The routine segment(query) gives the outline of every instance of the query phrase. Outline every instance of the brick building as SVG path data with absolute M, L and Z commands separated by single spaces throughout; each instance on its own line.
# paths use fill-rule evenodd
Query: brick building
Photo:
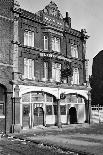
M 102 62 L 103 58 L 103 50 L 99 52 L 93 59 L 92 71 L 91 82 L 91 89 L 92 87 L 91 93 L 92 101 L 92 105 L 96 105 L 100 104 L 98 105 L 103 105 L 103 92 L 102 94 L 103 90 L 103 72 L 101 68 L 103 67 L 103 60 Z
M 13 45 L 11 42 L 13 39 L 13 12 L 10 11 L 11 7 L 13 7 L 13 1 L 9 0 L 6 1 L 0 0 L 0 132 L 6 132 L 7 129 L 9 132 L 10 126 L 12 123 L 12 113 L 11 115 L 12 104 L 11 99 L 13 92 L 12 78 L 13 66 L 12 67 L 13 61 L 12 57 L 13 49 Z
M 4 0 L 0 0 L 3 7 L 6 5 L 3 3 L 9 3 L 9 8 L 4 8 L 9 10 L 9 13 L 5 14 L 5 12 L 0 12 L 0 19 L 6 23 L 2 24 L 0 28 L 2 31 L 2 33 L 0 31 L 0 40 L 7 40 L 1 44 L 3 44 L 2 50 L 0 52 L 4 49 L 2 56 L 4 53 L 6 59 L 2 58 L 0 62 L 4 67 L 10 70 L 9 72 L 5 71 L 6 75 L 8 73 L 8 77 L 1 74 L 0 76 L 1 80 L 0 82 L 2 87 L 7 89 L 8 101 L 4 102 L 7 104 L 7 114 L 9 121 L 12 114 L 11 122 L 8 121 L 16 131 L 17 128 L 32 128 L 37 125 L 42 125 L 46 126 L 53 125 L 57 125 L 73 123 L 82 123 L 90 121 L 89 120 L 88 89 L 86 83 L 88 79 L 87 72 L 87 62 L 89 62 L 85 59 L 86 49 L 86 40 L 88 37 L 85 30 L 78 31 L 71 28 L 71 19 L 66 11 L 66 16 L 64 19 L 57 6 L 52 0 L 44 9 L 39 11 L 35 14 L 25 10 L 21 9 L 17 2 L 13 3 L 13 0 L 8 0 L 5 2 Z M 13 97 L 11 101 L 10 99 L 11 95 L 12 90 L 13 92 Z M 12 113 L 9 114 L 9 110 L 11 107 Z M 1 34 L 4 32 L 5 35 L 2 38 Z M 4 76 L 7 80 L 7 84 L 5 79 Z M 8 44 L 4 44 L 8 41 Z M 10 50 L 6 50 L 7 47 Z M 11 103 L 9 105 L 9 99 Z M 5 80 L 4 84 L 2 81 Z M 2 71 L 0 67 L 0 72 Z M 7 64 L 5 65 L 6 60 Z M 2 62 L 4 59 L 4 63 Z

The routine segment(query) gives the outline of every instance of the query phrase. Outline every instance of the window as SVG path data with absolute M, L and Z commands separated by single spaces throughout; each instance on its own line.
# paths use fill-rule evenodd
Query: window
M 78 54 L 77 45 L 71 45 L 71 56 L 75 58 L 78 58 Z
M 57 63 L 52 63 L 52 79 L 55 81 L 60 82 L 61 76 L 61 64 Z
M 70 83 L 75 84 L 77 84 L 78 86 L 79 82 L 79 72 L 78 68 L 73 68 L 73 73 L 72 82 Z
M 33 79 L 34 77 L 34 60 L 30 59 L 24 58 L 24 78 Z
M 53 37 L 52 40 L 52 50 L 55 51 L 60 52 L 60 39 L 55 37 Z
M 60 109 L 61 115 L 66 115 L 66 105 L 60 105 Z
M 0 103 L 0 115 L 3 115 L 4 113 L 4 103 Z
M 23 116 L 29 116 L 30 109 L 30 105 L 23 105 Z
M 30 31 L 25 31 L 24 34 L 24 45 L 34 47 L 34 32 Z
M 46 114 L 48 115 L 52 115 L 52 105 L 46 105 Z
M 48 37 L 46 36 L 44 36 L 44 50 L 48 50 Z
M 44 62 L 44 77 L 47 81 L 48 77 L 48 62 Z

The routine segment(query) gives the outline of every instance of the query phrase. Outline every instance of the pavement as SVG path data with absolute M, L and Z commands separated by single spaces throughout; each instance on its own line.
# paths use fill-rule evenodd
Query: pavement
M 101 127 L 97 125 L 95 126 L 87 124 L 72 124 L 74 125 L 70 125 L 62 126 L 62 128 L 59 128 L 55 126 L 47 127 L 40 126 L 36 127 L 33 129 L 25 129 L 20 132 L 21 133 L 9 134 L 9 136 L 13 136 L 14 138 L 18 138 L 33 142 L 33 143 L 42 144 L 45 146 L 50 146 L 54 147 L 59 148 L 65 151 L 69 151 L 67 150 L 74 152 L 79 153 L 79 155 L 103 155 L 103 134 L 96 132 L 98 128 L 102 129 L 103 125 L 103 123 Z

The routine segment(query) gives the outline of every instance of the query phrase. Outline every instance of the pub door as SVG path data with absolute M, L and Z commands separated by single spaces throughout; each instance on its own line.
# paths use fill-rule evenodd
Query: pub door
M 70 124 L 74 124 L 77 123 L 77 112 L 75 107 L 71 107 L 69 110 L 70 123 Z
M 44 113 L 43 108 L 39 107 L 35 107 L 37 108 L 34 108 L 34 114 L 33 112 L 34 117 L 33 126 L 44 125 Z
M 23 120 L 22 119 L 23 123 L 23 127 L 28 127 L 29 129 L 30 125 L 30 105 L 28 104 L 23 104 L 23 118 L 22 116 Z

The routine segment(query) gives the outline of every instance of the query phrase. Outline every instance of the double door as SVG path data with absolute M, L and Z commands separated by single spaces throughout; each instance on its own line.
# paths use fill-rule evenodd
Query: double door
M 39 104 L 35 103 L 37 104 L 33 103 L 31 104 L 23 104 L 22 107 L 23 111 L 22 118 L 22 123 L 23 127 L 31 127 L 40 125 L 44 125 L 44 112 L 42 107 L 41 104 Z

